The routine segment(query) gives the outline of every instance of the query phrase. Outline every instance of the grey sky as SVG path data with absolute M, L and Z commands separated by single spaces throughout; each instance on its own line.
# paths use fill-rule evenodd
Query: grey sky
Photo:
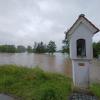
M 0 44 L 14 44 L 19 45 L 17 44 L 28 45 L 33 45 L 35 40 L 36 41 L 39 42 L 39 41 L 43 41 L 47 44 L 50 40 L 54 40 L 56 43 L 58 48 L 61 48 L 62 42 L 62 41 L 64 38 L 64 31 L 65 31 L 72 26 L 71 25 L 75 22 L 78 17 L 79 14 L 84 13 L 89 20 L 93 22 L 96 26 L 100 28 L 100 12 L 99 14 L 100 6 L 100 0 L 0 0 Z M 100 39 L 100 33 L 99 33 L 95 35 L 93 39 L 95 41 L 99 41 Z

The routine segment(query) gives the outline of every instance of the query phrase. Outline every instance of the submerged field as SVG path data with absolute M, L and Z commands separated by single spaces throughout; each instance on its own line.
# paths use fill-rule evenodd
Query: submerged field
M 71 80 L 68 78 L 62 75 L 55 73 L 53 73 L 45 72 L 37 67 L 33 69 L 32 68 L 28 68 L 19 66 L 11 65 L 4 65 L 0 66 L 0 92 L 2 93 L 9 94 L 13 96 L 21 99 L 22 100 L 66 100 L 71 91 Z

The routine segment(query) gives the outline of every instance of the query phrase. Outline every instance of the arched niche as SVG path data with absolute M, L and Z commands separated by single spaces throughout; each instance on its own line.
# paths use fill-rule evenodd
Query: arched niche
M 85 57 L 86 55 L 86 43 L 85 39 L 78 39 L 76 43 L 77 45 L 77 57 Z

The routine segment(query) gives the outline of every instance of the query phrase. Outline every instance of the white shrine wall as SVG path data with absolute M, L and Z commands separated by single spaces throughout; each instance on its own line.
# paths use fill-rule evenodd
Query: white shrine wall
M 71 34 L 70 39 L 70 55 L 71 59 L 81 59 L 77 57 L 77 46 L 76 41 L 79 39 L 85 39 L 86 45 L 86 57 L 82 58 L 85 59 L 92 59 L 93 57 L 93 52 L 92 43 L 92 39 L 93 33 L 92 35 L 91 30 L 87 29 L 89 28 L 87 27 L 83 24 L 81 23 L 79 27 L 78 25 L 78 28 L 73 31 L 75 32 Z

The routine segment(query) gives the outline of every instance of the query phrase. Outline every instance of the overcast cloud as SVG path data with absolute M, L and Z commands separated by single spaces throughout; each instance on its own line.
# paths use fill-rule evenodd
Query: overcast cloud
M 65 31 L 72 26 L 71 25 L 75 22 L 78 17 L 79 14 L 84 13 L 89 20 L 93 22 L 96 26 L 100 28 L 100 11 L 99 13 L 100 7 L 100 0 L 58 0 L 0 0 L 0 44 L 13 44 L 20 45 L 18 44 L 27 45 L 33 45 L 35 40 L 36 41 L 39 42 L 39 41 L 43 41 L 46 43 L 47 43 L 51 40 L 55 41 L 57 45 L 58 48 L 61 48 L 62 42 L 62 41 L 64 38 L 64 31 Z M 94 36 L 93 40 L 95 41 L 99 41 L 100 39 L 100 33 L 98 33 Z

